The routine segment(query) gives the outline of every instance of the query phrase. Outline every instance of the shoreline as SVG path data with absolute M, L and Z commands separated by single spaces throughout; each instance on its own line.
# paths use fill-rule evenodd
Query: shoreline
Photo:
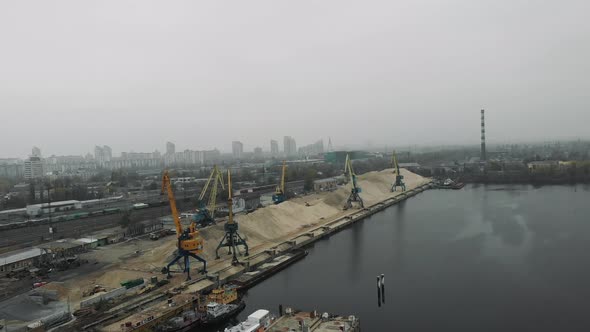
M 242 258 L 239 266 L 221 266 L 221 269 L 214 271 L 183 284 L 181 294 L 194 294 L 200 292 L 207 292 L 217 287 L 234 281 L 246 273 L 261 273 L 260 282 L 280 272 L 282 268 L 265 271 L 264 265 L 276 259 L 304 249 L 315 242 L 328 237 L 348 227 L 353 224 L 417 195 L 433 187 L 433 182 L 428 182 L 394 196 L 370 205 L 364 208 L 354 210 L 347 214 L 293 236 L 267 249 L 251 255 L 246 259 Z M 118 320 L 109 322 L 107 326 L 97 327 L 102 331 L 115 331 L 118 327 L 120 331 L 120 322 L 125 321 L 135 321 L 129 317 L 136 316 L 140 317 L 151 314 L 149 308 L 147 312 L 134 313 L 126 315 L 115 314 L 99 323 L 104 323 L 115 318 Z M 160 316 L 137 327 L 132 331 L 146 331 L 178 313 L 179 308 L 177 307 L 169 312 L 159 310 Z M 100 324 L 90 324 L 84 328 L 95 327 Z M 285 261 L 285 265 L 296 262 Z M 150 308 L 158 308 L 157 303 Z M 149 304 L 144 302 L 143 306 Z M 219 266 L 224 264 L 215 265 Z

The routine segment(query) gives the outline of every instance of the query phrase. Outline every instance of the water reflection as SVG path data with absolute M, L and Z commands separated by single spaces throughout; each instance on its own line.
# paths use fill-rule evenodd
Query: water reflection
M 394 226 L 392 239 L 393 243 L 393 253 L 392 257 L 393 263 L 393 271 L 397 272 L 402 270 L 404 265 L 404 260 L 405 236 L 405 224 L 404 211 L 406 202 L 404 201 L 399 204 L 396 208 L 396 212 L 395 217 L 393 222 Z
M 366 220 L 359 222 L 352 226 L 353 227 L 352 238 L 352 242 L 350 246 L 350 256 L 352 264 L 348 264 L 349 270 L 349 274 L 354 281 L 358 281 L 361 276 L 361 272 L 358 267 L 360 266 L 360 262 L 362 258 L 361 253 L 363 246 L 363 242 L 364 238 L 363 233 L 363 228 L 365 227 L 365 223 L 373 222 L 371 218 Z
M 490 331 L 532 330 L 537 331 L 570 331 L 590 325 L 587 309 L 590 305 L 590 261 L 588 257 L 590 230 L 588 219 L 588 196 L 567 186 L 554 186 L 537 189 L 519 186 L 512 192 L 494 189 L 501 186 L 469 186 L 459 191 L 429 191 L 374 216 L 369 220 L 334 235 L 329 242 L 319 242 L 306 258 L 250 290 L 247 300 L 248 308 L 241 318 L 259 308 L 274 309 L 280 303 L 302 309 L 359 315 L 365 331 L 485 330 Z M 387 303 L 377 310 L 375 304 L 375 276 L 382 273 L 388 277 Z

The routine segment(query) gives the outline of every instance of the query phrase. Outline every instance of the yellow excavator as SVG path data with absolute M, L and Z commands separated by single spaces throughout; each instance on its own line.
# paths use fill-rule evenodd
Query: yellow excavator
M 192 222 L 188 228 L 183 229 L 177 208 L 174 193 L 171 185 L 170 178 L 167 171 L 165 171 L 162 180 L 162 194 L 167 193 L 174 222 L 175 223 L 177 239 L 178 242 L 175 257 L 162 271 L 169 278 L 171 278 L 170 267 L 176 263 L 181 259 L 184 259 L 184 271 L 187 275 L 187 280 L 191 280 L 190 271 L 190 259 L 191 257 L 203 263 L 203 268 L 202 273 L 207 274 L 207 261 L 199 256 L 203 252 L 204 244 L 204 240 L 201 238 L 194 222 Z

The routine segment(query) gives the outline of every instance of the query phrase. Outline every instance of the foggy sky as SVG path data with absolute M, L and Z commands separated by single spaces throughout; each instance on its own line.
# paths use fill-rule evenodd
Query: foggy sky
M 271 137 L 281 142 L 284 135 L 294 136 L 299 146 L 330 136 L 335 145 L 477 144 L 479 140 L 479 109 L 487 109 L 488 142 L 499 142 L 589 137 L 590 45 L 590 4 L 586 1 L 448 1 L 433 0 L 401 1 L 143 1 L 6 1 L 0 2 L 0 157 L 26 157 L 33 145 L 39 146 L 45 154 L 86 154 L 96 145 L 110 145 L 117 156 L 122 151 L 164 151 L 166 141 L 174 141 L 178 149 L 231 149 L 231 140 L 241 140 L 248 152 L 258 145 L 268 150 Z

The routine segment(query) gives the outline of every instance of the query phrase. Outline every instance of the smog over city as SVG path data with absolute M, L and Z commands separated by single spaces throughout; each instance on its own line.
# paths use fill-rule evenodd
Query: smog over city
M 459 0 L 375 1 L 192 1 L 114 0 L 1 1 L 0 7 L 0 331 L 206 332 L 365 331 L 586 331 L 590 325 L 590 279 L 588 203 L 590 196 L 590 22 L 588 1 Z
M 316 3 L 257 1 L 237 3 L 180 1 L 173 4 L 161 2 L 105 1 L 90 4 L 77 1 L 6 2 L 0 5 L 0 37 L 3 42 L 0 60 L 0 97 L 4 138 L 0 144 L 0 158 L 26 157 L 31 146 L 38 146 L 52 155 L 80 155 L 91 151 L 94 145 L 107 144 L 117 153 L 124 151 L 149 152 L 163 149 L 166 141 L 173 141 L 182 149 L 217 149 L 230 152 L 232 139 L 243 141 L 248 151 L 258 146 L 269 150 L 269 139 L 291 135 L 302 145 L 331 137 L 336 145 L 346 147 L 470 144 L 477 140 L 479 108 L 489 110 L 490 141 L 503 143 L 588 138 L 589 101 L 586 95 L 590 85 L 588 4 L 584 1 L 551 2 L 503 1 L 429 1 L 405 2 L 384 1 L 361 2 L 323 1 Z

